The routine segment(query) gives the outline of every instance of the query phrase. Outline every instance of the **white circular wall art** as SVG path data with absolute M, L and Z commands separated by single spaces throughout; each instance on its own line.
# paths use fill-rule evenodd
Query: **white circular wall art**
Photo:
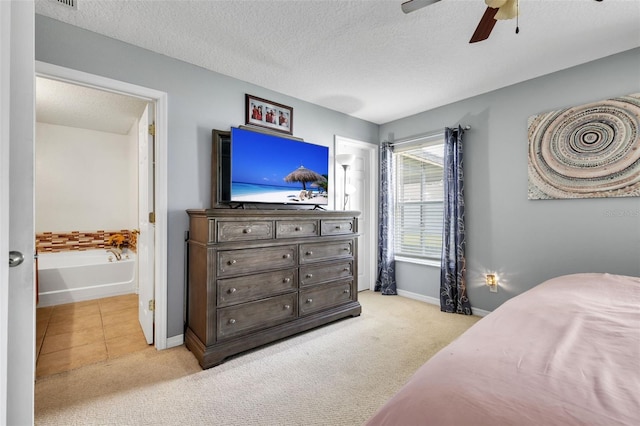
M 587 198 L 640 196 L 640 93 L 545 113 L 530 117 L 528 125 L 529 152 L 528 153 L 529 199 Z

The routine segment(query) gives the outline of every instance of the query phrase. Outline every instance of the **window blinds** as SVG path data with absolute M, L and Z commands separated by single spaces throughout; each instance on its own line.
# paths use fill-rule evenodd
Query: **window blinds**
M 444 140 L 405 147 L 394 153 L 396 182 L 395 249 L 396 255 L 409 257 L 426 258 L 440 258 L 441 254 L 443 218 L 443 172 Z

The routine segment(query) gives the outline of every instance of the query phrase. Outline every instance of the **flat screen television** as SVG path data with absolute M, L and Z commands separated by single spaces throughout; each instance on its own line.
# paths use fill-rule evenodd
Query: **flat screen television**
M 283 204 L 313 206 L 328 205 L 328 187 L 329 151 L 328 147 L 282 136 L 239 128 L 231 128 L 229 143 L 222 146 L 220 154 L 220 202 L 227 203 L 249 204 L 254 203 Z

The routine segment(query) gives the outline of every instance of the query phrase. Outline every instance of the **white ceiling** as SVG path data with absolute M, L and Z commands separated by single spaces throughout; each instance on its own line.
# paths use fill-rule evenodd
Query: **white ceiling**
M 35 0 L 37 13 L 285 94 L 378 124 L 384 123 L 566 68 L 640 46 L 640 0 L 520 0 L 519 34 L 515 34 L 516 20 L 498 22 L 488 40 L 473 44 L 467 43 L 486 8 L 483 0 L 444 0 L 409 14 L 403 14 L 399 5 L 405 0 L 300 0 L 166 1 L 78 0 L 78 11 L 55 4 L 55 0 Z
M 36 121 L 39 122 L 64 126 L 82 128 L 124 135 L 128 134 L 132 126 L 142 114 L 147 102 L 137 98 L 49 79 L 38 77 L 36 81 Z

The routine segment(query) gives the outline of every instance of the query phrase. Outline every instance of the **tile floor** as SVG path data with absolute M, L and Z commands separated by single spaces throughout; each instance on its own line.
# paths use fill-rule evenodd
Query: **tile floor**
M 137 293 L 107 298 L 41 308 L 37 308 L 36 345 L 36 376 L 41 377 L 70 370 L 148 348 L 147 344 L 138 321 L 138 298 Z

